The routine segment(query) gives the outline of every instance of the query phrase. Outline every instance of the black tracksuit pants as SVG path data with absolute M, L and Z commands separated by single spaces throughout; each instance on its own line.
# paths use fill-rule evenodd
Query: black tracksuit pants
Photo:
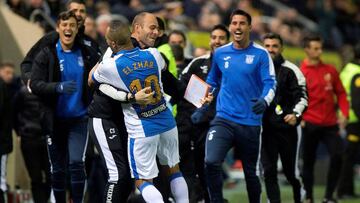
M 330 164 L 328 168 L 327 180 L 325 194 L 325 198 L 332 198 L 337 185 L 339 179 L 342 161 L 342 155 L 344 150 L 342 138 L 339 135 L 338 125 L 330 126 L 320 126 L 312 124 L 307 122 L 303 130 L 303 177 L 304 187 L 306 191 L 306 199 L 313 199 L 314 170 L 314 166 L 316 159 L 316 154 L 317 148 L 320 142 L 324 143 L 330 155 Z
M 91 138 L 92 138 L 99 153 L 106 164 L 107 169 L 109 177 L 105 190 L 104 198 L 103 202 L 111 203 L 112 202 L 126 202 L 133 188 L 128 161 L 127 154 L 127 136 L 120 132 L 123 129 L 118 129 L 116 125 L 113 121 L 105 119 L 97 118 L 90 118 L 88 124 L 89 134 Z
M 298 167 L 298 161 L 299 149 L 301 138 L 301 131 L 300 127 L 279 128 L 275 128 L 269 125 L 264 125 L 262 135 L 262 150 L 261 159 L 264 170 L 264 174 L 266 190 L 268 199 L 271 203 L 280 203 L 281 199 L 277 176 L 277 164 L 279 155 L 282 163 L 284 175 L 285 175 L 289 183 L 292 185 L 293 191 L 294 203 L 301 203 L 301 188 L 300 173 Z
M 349 195 L 355 195 L 354 182 L 354 167 L 355 163 L 358 158 L 360 151 L 360 123 L 359 122 L 355 123 L 348 124 L 347 129 L 347 137 L 346 139 L 347 143 L 345 149 L 345 151 L 343 157 L 343 165 L 338 187 L 338 196 Z

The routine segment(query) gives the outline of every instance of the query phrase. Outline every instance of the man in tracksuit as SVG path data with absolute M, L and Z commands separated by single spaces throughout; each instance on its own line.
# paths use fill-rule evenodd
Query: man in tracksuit
M 187 182 L 189 189 L 190 202 L 197 201 L 193 199 L 200 198 L 205 199 L 205 202 L 209 202 L 209 198 L 207 193 L 204 172 L 205 141 L 210 122 L 215 117 L 215 102 L 211 104 L 210 109 L 203 114 L 200 120 L 199 116 L 195 115 L 191 117 L 196 108 L 195 106 L 184 99 L 181 99 L 177 105 L 177 114 L 176 119 L 179 132 L 179 150 L 181 159 L 180 164 L 180 168 Z M 179 79 L 182 83 L 187 85 L 192 75 L 194 74 L 204 80 L 205 80 L 211 68 L 211 63 L 215 49 L 229 43 L 230 34 L 226 26 L 221 24 L 219 24 L 214 26 L 210 33 L 210 41 L 211 53 L 193 59 L 183 71 L 179 77 Z M 185 90 L 182 91 L 182 95 L 184 95 Z M 199 186 L 199 179 L 201 184 Z
M 205 173 L 211 202 L 216 203 L 222 203 L 223 199 L 222 188 L 223 184 L 221 167 L 223 160 L 230 148 L 234 146 L 238 148 L 240 153 L 239 155 L 243 163 L 248 195 L 250 203 L 260 202 L 261 186 L 258 176 L 259 172 L 262 115 L 266 108 L 271 102 L 275 94 L 275 87 L 276 83 L 273 62 L 268 52 L 261 46 L 251 41 L 249 37 L 251 28 L 251 16 L 243 10 L 235 10 L 230 17 L 230 24 L 229 29 L 233 38 L 232 42 L 216 49 L 213 58 L 212 66 L 206 82 L 211 85 L 211 87 L 219 90 L 216 106 L 216 117 L 211 123 L 207 136 L 205 158 Z M 204 100 L 205 104 L 209 102 L 213 99 L 212 95 L 208 95 Z
M 292 63 L 284 59 L 281 54 L 283 50 L 283 41 L 279 34 L 269 33 L 263 37 L 263 45 L 269 52 L 274 62 L 277 85 L 277 90 L 274 99 L 264 114 L 263 121 L 262 144 L 262 154 L 261 158 L 264 171 L 265 183 L 268 200 L 272 203 L 281 203 L 280 192 L 277 177 L 277 164 L 279 155 L 281 160 L 284 174 L 291 185 L 293 189 L 294 203 L 301 203 L 301 187 L 300 175 L 298 167 L 298 162 L 299 148 L 301 139 L 300 126 L 297 125 L 300 123 L 301 116 L 307 106 L 307 96 L 305 78 L 298 67 Z
M 301 64 L 301 69 L 306 79 L 307 88 L 309 99 L 308 110 L 304 113 L 302 126 L 303 128 L 303 179 L 307 202 L 313 203 L 314 166 L 316 159 L 316 151 L 320 141 L 325 144 L 330 155 L 330 163 L 327 178 L 326 190 L 323 202 L 336 202 L 333 196 L 339 178 L 342 160 L 343 146 L 343 142 L 339 134 L 339 128 L 338 123 L 344 126 L 349 115 L 349 104 L 347 100 L 347 96 L 343 86 L 339 78 L 339 74 L 332 65 L 326 64 L 321 61 L 322 45 L 321 37 L 315 36 L 306 36 L 304 39 L 304 48 L 307 58 Z M 339 111 L 339 118 L 337 115 L 337 105 L 341 111 Z
M 71 11 L 61 13 L 58 18 L 57 25 L 57 30 L 59 34 L 59 39 L 55 45 L 50 45 L 41 50 L 34 60 L 31 73 L 31 82 L 30 86 L 34 94 L 38 95 L 44 104 L 43 112 L 44 118 L 48 123 L 44 126 L 44 130 L 48 136 L 48 150 L 51 163 L 52 185 L 56 201 L 60 203 L 66 202 L 66 176 L 67 166 L 69 166 L 72 194 L 72 198 L 74 203 L 82 202 L 86 178 L 84 167 L 85 153 L 88 138 L 87 133 L 87 107 L 91 99 L 90 90 L 87 85 L 87 78 L 92 67 L 96 64 L 100 57 L 97 52 L 88 45 L 76 39 L 78 31 L 78 22 L 74 13 Z
M 343 159 L 342 173 L 341 174 L 337 193 L 339 198 L 356 198 L 358 197 L 355 192 L 354 183 L 354 165 L 358 157 L 360 149 L 360 86 L 360 43 L 357 43 L 354 49 L 354 59 L 349 63 L 345 66 L 340 75 L 340 78 L 345 89 L 347 94 L 347 97 L 350 103 L 351 109 L 350 107 L 349 119 L 348 123 L 346 127 L 347 135 L 346 139 L 347 143 L 344 154 Z

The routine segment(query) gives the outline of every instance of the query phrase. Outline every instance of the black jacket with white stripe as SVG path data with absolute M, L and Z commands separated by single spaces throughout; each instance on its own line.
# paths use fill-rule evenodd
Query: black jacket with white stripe
M 305 78 L 300 69 L 294 64 L 286 60 L 280 55 L 273 60 L 275 68 L 277 85 L 277 89 L 273 100 L 270 105 L 265 112 L 263 118 L 263 125 L 270 125 L 276 128 L 286 128 L 293 127 L 288 124 L 284 122 L 284 116 L 288 114 L 293 113 L 298 116 L 297 122 L 299 123 L 301 119 L 301 116 L 306 109 L 308 105 L 308 99 L 306 87 L 306 83 Z

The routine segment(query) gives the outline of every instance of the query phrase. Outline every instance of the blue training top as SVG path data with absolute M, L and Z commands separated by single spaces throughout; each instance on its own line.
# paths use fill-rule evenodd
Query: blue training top
M 274 98 L 276 86 L 274 67 L 272 60 L 268 52 L 261 46 L 251 41 L 247 48 L 241 49 L 236 49 L 232 42 L 219 48 L 215 51 L 212 63 L 212 67 L 206 81 L 209 84 L 214 88 L 220 88 L 217 98 L 216 116 L 244 125 L 257 126 L 262 124 L 262 115 L 257 115 L 252 112 L 253 99 L 264 98 L 268 105 Z
M 57 116 L 63 118 L 72 118 L 85 116 L 87 113 L 87 109 L 82 100 L 82 97 L 84 66 L 81 50 L 77 47 L 73 47 L 73 49 L 65 52 L 62 48 L 59 40 L 56 46 L 57 54 L 59 61 L 61 76 L 61 82 L 68 81 L 76 81 L 77 87 L 77 91 L 72 94 L 59 94 L 58 101 L 56 113 Z

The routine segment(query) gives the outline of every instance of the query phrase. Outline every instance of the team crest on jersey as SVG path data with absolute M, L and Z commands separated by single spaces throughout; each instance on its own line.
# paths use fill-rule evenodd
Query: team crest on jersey
M 254 59 L 255 55 L 246 55 L 246 59 L 245 60 L 246 64 L 252 64 Z
M 82 67 L 83 65 L 84 67 L 83 58 L 82 57 L 78 57 L 78 65 Z

